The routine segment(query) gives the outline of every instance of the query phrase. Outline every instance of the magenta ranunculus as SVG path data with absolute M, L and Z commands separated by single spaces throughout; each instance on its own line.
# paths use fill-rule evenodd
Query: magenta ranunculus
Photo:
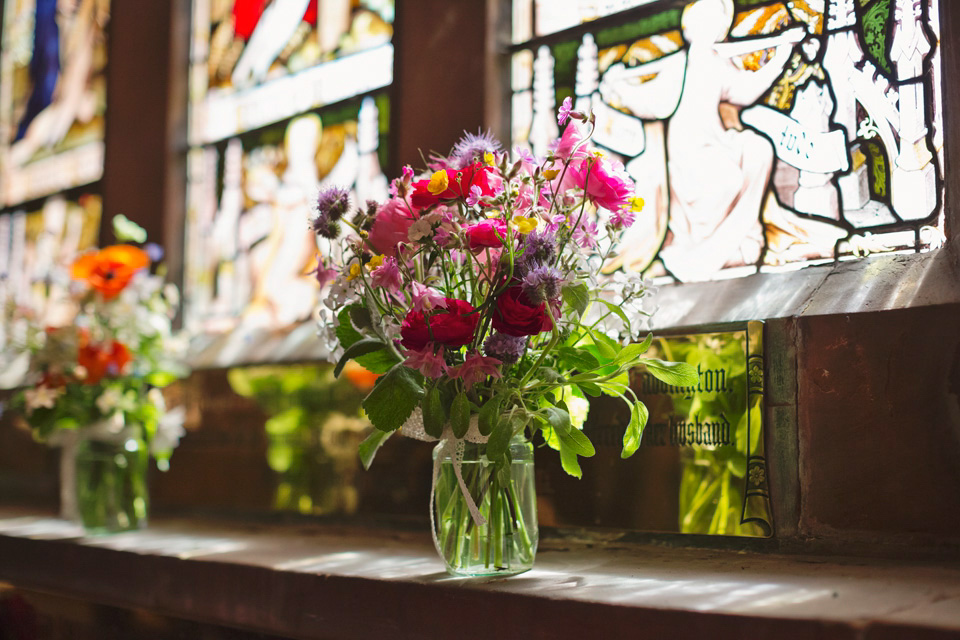
M 486 248 L 498 248 L 502 246 L 501 237 L 506 238 L 507 234 L 507 225 L 505 221 L 501 219 L 488 219 L 471 225 L 465 226 L 464 231 L 470 249 L 475 250 Z
M 429 315 L 429 328 L 424 313 L 416 311 L 409 312 L 401 324 L 401 345 L 407 349 L 422 350 L 430 344 L 435 343 L 458 348 L 472 341 L 479 319 L 479 314 L 474 312 L 474 307 L 464 300 L 446 298 L 446 308 L 437 309 L 435 313 Z
M 521 286 L 517 285 L 508 288 L 497 298 L 496 307 L 493 315 L 492 326 L 496 330 L 511 336 L 523 336 L 534 335 L 552 329 L 552 322 L 546 309 L 546 303 L 532 304 L 524 293 Z
M 448 183 L 448 188 L 440 194 L 432 194 L 428 189 L 429 179 L 420 180 L 413 183 L 413 193 L 411 197 L 411 202 L 415 207 L 424 209 L 443 200 L 452 200 L 469 197 L 471 186 L 478 186 L 480 190 L 480 197 L 493 196 L 502 183 L 502 179 L 497 170 L 479 161 L 462 169 L 443 169 L 447 173 Z
M 585 190 L 588 198 L 596 205 L 611 211 L 615 211 L 628 203 L 634 192 L 634 184 L 619 161 L 610 161 L 605 158 L 589 157 L 571 164 L 570 169 L 576 186 Z
M 407 242 L 409 229 L 415 219 L 409 207 L 402 199 L 394 198 L 383 204 L 378 211 L 375 220 L 368 237 L 369 244 L 379 253 L 392 256 L 396 254 L 397 245 L 402 242 Z

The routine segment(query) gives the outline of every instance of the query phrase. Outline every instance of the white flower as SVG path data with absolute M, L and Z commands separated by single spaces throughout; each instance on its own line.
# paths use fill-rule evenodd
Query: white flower
M 185 418 L 185 410 L 182 406 L 165 413 L 158 422 L 156 432 L 150 443 L 150 447 L 151 453 L 156 454 L 174 449 L 178 444 L 181 437 L 186 433 L 183 425 Z
M 57 398 L 64 393 L 63 389 L 57 388 L 52 388 L 42 385 L 33 389 L 29 389 L 24 392 L 26 404 L 27 412 L 31 413 L 38 408 L 53 408 Z
M 331 285 L 329 293 L 327 297 L 324 301 L 324 305 L 329 309 L 333 310 L 344 307 L 348 302 L 352 302 L 356 296 L 356 294 L 353 283 L 342 275 L 337 277 L 333 284 Z
M 102 414 L 108 414 L 118 407 L 122 398 L 122 394 L 117 388 L 108 388 L 96 399 L 96 405 Z

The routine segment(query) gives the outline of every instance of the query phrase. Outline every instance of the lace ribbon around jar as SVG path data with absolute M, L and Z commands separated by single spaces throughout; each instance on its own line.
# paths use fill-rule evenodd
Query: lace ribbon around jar
M 486 444 L 489 438 L 481 434 L 478 425 L 478 419 L 476 415 L 471 416 L 468 431 L 462 439 L 456 438 L 449 424 L 446 425 L 440 438 L 436 438 L 426 433 L 423 423 L 421 408 L 416 408 L 401 428 L 400 433 L 404 436 L 427 442 L 441 442 L 441 447 L 434 460 L 430 497 L 430 513 L 431 531 L 435 544 L 439 545 L 437 537 L 434 509 L 435 490 L 443 459 L 448 455 L 452 458 L 454 470 L 460 489 L 472 518 L 476 526 L 484 526 L 487 521 L 480 512 L 462 476 L 462 465 L 465 443 Z

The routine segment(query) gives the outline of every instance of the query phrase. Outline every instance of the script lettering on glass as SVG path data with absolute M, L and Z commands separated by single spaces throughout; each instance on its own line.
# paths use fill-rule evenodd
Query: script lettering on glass
M 591 398 L 589 414 L 584 429 L 597 449 L 596 457 L 582 460 L 584 480 L 570 480 L 544 462 L 538 476 L 542 524 L 556 526 L 601 526 L 647 531 L 755 537 L 770 537 L 774 530 L 768 485 L 763 426 L 763 323 L 751 322 L 739 329 L 655 338 L 649 355 L 673 361 L 684 361 L 698 368 L 698 383 L 691 387 L 674 387 L 646 374 L 642 366 L 631 373 L 631 387 L 650 412 L 638 452 L 631 459 L 619 460 L 624 431 L 628 418 L 620 403 L 603 397 Z

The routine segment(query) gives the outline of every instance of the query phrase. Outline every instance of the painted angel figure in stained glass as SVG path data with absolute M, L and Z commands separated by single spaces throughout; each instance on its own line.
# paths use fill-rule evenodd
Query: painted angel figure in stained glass
M 778 203 L 773 191 L 774 146 L 770 139 L 742 125 L 738 110 L 754 104 L 776 84 L 797 47 L 807 36 L 807 27 L 794 27 L 761 37 L 729 39 L 735 16 L 733 0 L 697 0 L 686 7 L 682 15 L 682 34 L 686 47 L 652 61 L 629 68 L 618 62 L 605 72 L 598 95 L 605 102 L 644 120 L 666 120 L 666 132 L 660 138 L 666 154 L 659 172 L 667 178 L 669 193 L 662 213 L 670 215 L 660 256 L 667 270 L 681 281 L 710 279 L 721 267 L 758 264 L 767 250 L 772 229 L 781 246 L 799 245 L 805 258 L 832 256 L 836 241 L 848 234 L 846 229 L 828 222 L 800 216 Z M 625 237 L 623 251 L 617 265 L 645 269 L 658 247 L 634 245 Z M 750 55 L 762 60 L 755 69 L 739 67 L 734 60 Z M 645 154 L 657 154 L 648 133 Z

